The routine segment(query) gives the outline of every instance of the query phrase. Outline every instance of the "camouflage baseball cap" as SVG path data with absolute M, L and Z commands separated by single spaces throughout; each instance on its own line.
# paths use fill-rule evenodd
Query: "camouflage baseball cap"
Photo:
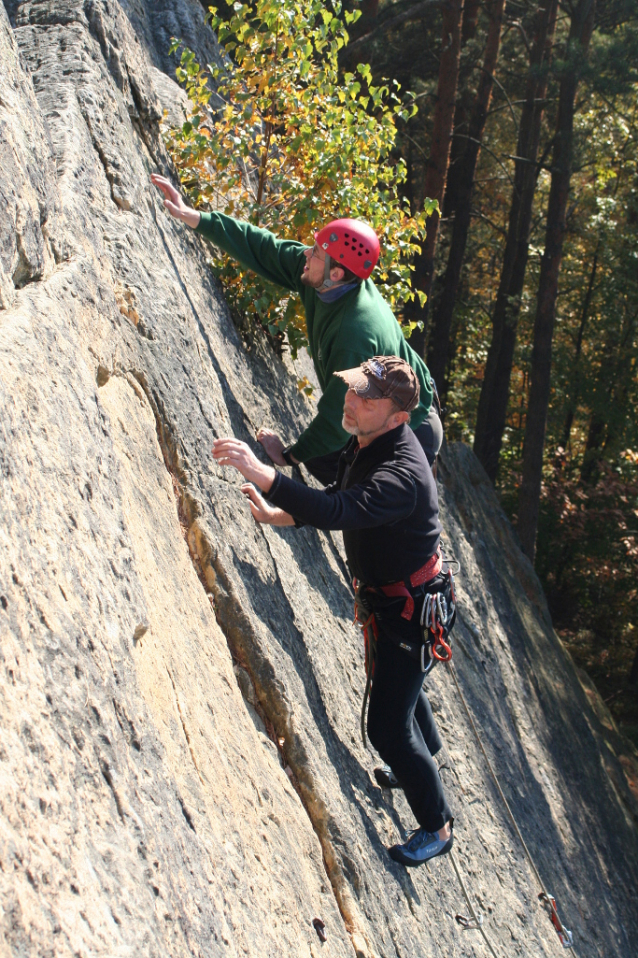
M 376 356 L 355 368 L 336 372 L 335 375 L 344 380 L 350 388 L 363 398 L 376 399 L 391 398 L 401 410 L 411 411 L 419 404 L 420 386 L 416 373 L 407 362 L 395 356 Z

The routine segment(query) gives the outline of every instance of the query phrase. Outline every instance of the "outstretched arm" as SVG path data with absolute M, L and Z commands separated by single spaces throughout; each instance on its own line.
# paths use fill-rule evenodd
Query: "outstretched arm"
M 170 214 L 186 223 L 242 264 L 271 282 L 290 290 L 302 292 L 304 288 L 301 278 L 305 261 L 304 245 L 295 241 L 279 240 L 269 231 L 218 212 L 209 212 L 202 214 L 186 205 L 179 192 L 166 178 L 157 174 L 152 174 L 151 181 L 164 195 L 164 206 Z
M 417 503 L 417 493 L 414 479 L 408 471 L 389 463 L 376 469 L 367 479 L 345 490 L 338 489 L 335 483 L 323 490 L 313 489 L 289 478 L 278 471 L 266 496 L 267 502 L 284 510 L 294 517 L 297 524 L 307 524 L 323 530 L 347 530 L 372 528 L 393 523 L 405 518 L 413 513 Z
M 157 174 L 151 174 L 151 182 L 164 194 L 164 205 L 170 214 L 176 218 L 181 220 L 191 227 L 196 228 L 199 224 L 201 218 L 201 214 L 187 206 L 177 189 L 164 177 Z

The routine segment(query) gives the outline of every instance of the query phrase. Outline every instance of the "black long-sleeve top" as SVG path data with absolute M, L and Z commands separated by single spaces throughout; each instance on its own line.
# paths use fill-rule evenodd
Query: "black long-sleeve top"
M 324 490 L 314 490 L 278 472 L 265 499 L 294 517 L 297 521 L 325 530 L 343 530 L 345 550 L 352 574 L 367 585 L 377 586 L 406 579 L 436 552 L 441 532 L 436 484 L 422 447 L 406 423 L 378 437 L 364 448 L 359 447 L 356 437 L 352 437 L 341 456 L 336 481 Z

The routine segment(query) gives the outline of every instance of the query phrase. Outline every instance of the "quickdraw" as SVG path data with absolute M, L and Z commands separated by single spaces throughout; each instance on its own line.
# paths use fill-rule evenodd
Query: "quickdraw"
M 426 594 L 421 613 L 420 621 L 424 642 L 421 648 L 421 670 L 425 675 L 429 672 L 436 661 L 443 662 L 450 662 L 452 658 L 452 652 L 451 645 L 446 641 L 451 631 L 456 617 L 456 598 L 452 571 L 448 568 L 446 574 L 448 579 L 445 590 Z M 430 662 L 426 661 L 426 649 Z
M 426 595 L 421 615 L 421 627 L 425 626 L 432 634 L 433 638 L 430 647 L 430 656 L 438 661 L 444 662 L 452 660 L 452 650 L 445 640 L 446 625 L 451 614 L 448 616 L 448 604 L 444 595 L 438 592 Z
M 483 925 L 483 915 L 479 913 L 476 918 L 459 914 L 455 914 L 455 919 L 458 924 L 466 930 L 478 928 Z
M 553 896 L 548 893 L 543 891 L 538 896 L 540 902 L 545 907 L 549 914 L 550 919 L 557 933 L 563 948 L 573 948 L 573 933 L 563 926 L 557 913 L 555 900 Z

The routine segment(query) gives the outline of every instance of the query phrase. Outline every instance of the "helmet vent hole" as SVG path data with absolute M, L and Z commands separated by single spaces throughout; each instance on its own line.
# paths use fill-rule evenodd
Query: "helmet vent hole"
M 340 254 L 340 259 L 343 259 L 344 258 L 344 254 L 342 254 L 344 253 Z
M 358 252 L 358 256 L 360 256 L 361 258 L 362 254 L 361 252 L 360 252 Z
M 347 240 L 349 238 L 349 234 L 347 233 L 344 234 L 344 235 Z

